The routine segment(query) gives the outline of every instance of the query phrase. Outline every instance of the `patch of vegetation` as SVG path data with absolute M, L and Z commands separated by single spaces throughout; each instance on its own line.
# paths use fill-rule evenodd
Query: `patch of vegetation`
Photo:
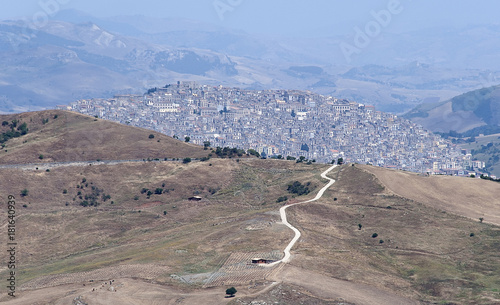
M 23 198 L 24 197 L 28 196 L 29 192 L 27 189 L 23 189 L 20 194 Z
M 79 205 L 84 206 L 82 207 L 87 207 L 91 206 L 96 207 L 106 202 L 111 199 L 111 195 L 105 193 L 103 189 L 96 187 L 92 182 L 88 182 L 86 178 L 83 178 L 80 184 L 76 185 L 78 190 L 74 199 L 75 202 L 77 197 L 80 200 Z M 89 188 L 89 183 L 91 184 Z
M 226 295 L 228 295 L 230 297 L 234 297 L 235 293 L 236 295 L 237 290 L 233 287 L 229 288 L 226 291 Z
M 9 126 L 10 130 L 3 132 L 0 136 L 0 144 L 2 144 L 6 142 L 11 139 L 20 137 L 27 134 L 29 130 L 26 123 L 23 123 L 19 125 L 19 121 L 18 120 L 14 120 L 10 123 L 6 121 L 1 122 L 3 127 Z
M 291 184 L 289 184 L 287 190 L 288 192 L 293 194 L 297 194 L 298 196 L 305 195 L 309 194 L 311 192 L 310 185 L 311 187 L 311 182 L 307 182 L 306 184 L 303 184 L 298 181 L 296 181 Z
M 488 180 L 496 182 L 500 182 L 500 178 L 495 179 L 488 176 L 481 175 L 480 178 L 486 180 Z
M 260 155 L 257 151 L 253 149 L 249 149 L 247 152 L 247 154 L 255 156 L 259 158 L 260 156 Z
M 147 188 L 142 188 L 140 192 L 142 194 L 147 196 L 147 199 L 151 199 L 149 198 L 153 195 L 160 195 L 168 193 L 175 190 L 174 188 L 165 188 L 166 184 L 164 183 L 160 186 L 162 187 L 155 187 L 151 189 Z M 139 200 L 139 196 L 135 195 L 134 200 Z
M 284 202 L 288 200 L 288 197 L 286 196 L 282 196 L 280 197 L 275 201 L 278 203 Z
M 225 148 L 217 147 L 215 151 L 215 154 L 220 158 L 232 158 L 236 156 L 241 157 L 245 154 L 246 154 L 245 150 L 240 149 L 236 148 L 224 147 Z

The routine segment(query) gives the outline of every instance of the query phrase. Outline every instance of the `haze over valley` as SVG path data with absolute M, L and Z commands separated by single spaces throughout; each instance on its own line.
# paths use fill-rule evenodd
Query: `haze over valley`
M 497 1 L 488 0 L 480 2 L 385 0 L 333 1 L 245 0 L 138 1 L 27 0 L 3 4 L 0 13 L 0 249 L 0 304 L 108 305 L 112 304 L 259 305 L 282 304 L 374 305 L 401 304 L 500 305 L 500 30 Z

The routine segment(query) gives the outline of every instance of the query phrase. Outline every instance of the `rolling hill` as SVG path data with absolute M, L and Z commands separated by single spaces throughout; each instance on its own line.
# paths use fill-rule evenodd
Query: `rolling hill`
M 453 131 L 460 133 L 468 132 L 468 134 L 477 135 L 491 131 L 490 133 L 498 133 L 500 130 L 500 86 L 494 86 L 469 92 L 455 97 L 445 102 L 436 103 L 422 104 L 406 114 L 405 117 L 410 119 L 416 123 L 420 124 L 430 131 L 447 133 Z
M 283 204 L 309 200 L 327 182 L 319 175 L 330 166 L 281 160 L 241 159 L 212 159 L 208 161 L 187 163 L 168 161 L 63 166 L 55 164 L 48 172 L 31 168 L 0 168 L 0 194 L 16 196 L 16 238 L 18 243 L 17 298 L 12 299 L 1 289 L 0 302 L 7 304 L 64 304 L 82 302 L 97 304 L 249 304 L 253 303 L 312 304 L 499 304 L 500 258 L 498 254 L 499 220 L 497 195 L 500 183 L 463 178 L 429 177 L 365 166 L 348 164 L 337 168 L 328 175 L 337 181 L 318 201 L 290 207 L 287 211 L 288 220 L 303 234 L 293 249 L 291 262 L 271 269 L 250 264 L 253 257 L 279 259 L 294 233 L 281 223 L 278 210 Z M 155 153 L 170 149 L 169 155 L 186 154 L 203 156 L 204 150 L 167 137 L 148 138 L 151 132 L 110 123 L 71 113 L 48 111 L 5 117 L 10 121 L 15 119 L 28 123 L 28 134 L 5 141 L 7 149 L 31 156 L 35 150 L 43 150 L 54 162 L 69 153 L 72 161 L 84 160 L 87 153 L 108 160 L 116 158 L 153 158 Z M 70 154 L 75 147 L 56 144 L 64 138 L 76 141 L 83 136 L 98 137 L 103 133 L 102 140 L 85 143 L 85 154 Z M 295 180 L 311 188 L 310 194 L 298 196 L 288 192 Z M 236 298 L 224 298 L 225 289 L 233 286 L 239 289 Z M 8 157 L 11 162 L 30 162 L 29 157 Z M 0 277 L 7 278 L 7 263 L 0 265 Z M 6 244 L 6 234 L 0 234 L 0 244 Z M 53 142 L 56 153 L 50 157 L 50 148 Z M 129 145 L 137 145 L 137 149 L 127 151 Z M 188 200 L 193 196 L 199 196 L 202 200 Z M 287 196 L 286 202 L 278 202 L 282 196 Z
M 39 111 L 10 115 L 0 115 L 0 122 L 10 123 L 15 120 L 19 125 L 26 123 L 29 130 L 26 135 L 12 139 L 3 144 L 3 148 L 0 152 L 0 164 L 44 163 L 49 162 L 91 161 L 102 160 L 132 160 L 148 158 L 183 158 L 187 157 L 196 158 L 206 157 L 209 153 L 199 146 L 183 142 L 153 131 L 119 124 L 72 112 L 55 110 Z M 0 126 L 1 133 L 7 132 L 11 129 L 10 125 Z M 155 138 L 150 138 L 151 134 Z

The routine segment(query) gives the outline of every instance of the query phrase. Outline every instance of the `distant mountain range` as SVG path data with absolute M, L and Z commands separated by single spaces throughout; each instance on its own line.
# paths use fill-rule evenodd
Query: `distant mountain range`
M 140 94 L 150 88 L 181 80 L 196 80 L 208 84 L 234 86 L 252 89 L 294 89 L 309 90 L 376 106 L 380 110 L 401 114 L 424 102 L 446 100 L 464 92 L 500 82 L 499 42 L 495 39 L 500 33 L 500 27 L 480 26 L 464 29 L 432 30 L 403 34 L 385 33 L 348 64 L 340 51 L 339 42 L 349 42 L 351 38 L 338 36 L 316 39 L 265 38 L 209 24 L 184 19 L 157 19 L 138 16 L 131 17 L 97 18 L 75 10 L 65 10 L 53 17 L 46 27 L 39 29 L 28 29 L 23 21 L 0 21 L 0 112 L 17 112 L 50 108 L 84 98 L 110 97 L 115 94 L 133 93 Z
M 430 130 L 436 132 L 442 132 L 446 133 L 452 131 L 460 133 L 468 132 L 472 135 L 483 133 L 496 133 L 500 132 L 500 86 L 494 86 L 477 90 L 471 91 L 443 102 L 422 104 L 406 114 L 405 117 L 408 118 Z

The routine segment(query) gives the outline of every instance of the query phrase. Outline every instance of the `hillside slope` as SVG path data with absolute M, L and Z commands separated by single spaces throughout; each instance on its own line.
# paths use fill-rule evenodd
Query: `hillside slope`
M 490 223 L 500 226 L 500 200 L 498 196 L 500 193 L 500 183 L 479 179 L 445 176 L 432 176 L 426 177 L 407 172 L 389 170 L 384 168 L 369 166 L 360 166 L 360 167 L 376 176 L 381 182 L 386 187 L 392 192 L 402 197 L 411 199 L 429 206 L 462 216 L 468 217 L 476 221 L 480 218 L 484 218 L 484 221 Z
M 87 116 L 67 111 L 49 110 L 50 111 L 31 112 L 12 115 L 0 115 L 0 121 L 10 123 L 16 119 L 18 127 L 26 122 L 28 130 L 27 134 L 17 138 L 13 138 L 4 143 L 5 147 L 0 152 L 0 164 L 12 164 L 58 162 L 79 161 L 114 160 L 123 160 L 157 158 L 165 158 L 206 157 L 209 153 L 199 146 L 183 142 L 153 131 L 124 125 Z M 9 131 L 10 125 L 0 126 L 0 132 L 4 133 Z M 151 133 L 155 138 L 150 138 Z
M 454 131 L 462 133 L 477 128 L 480 134 L 485 127 L 494 127 L 498 128 L 500 125 L 500 86 L 492 86 L 494 87 L 485 88 L 469 92 L 453 98 L 451 100 L 435 104 L 422 104 L 406 114 L 405 117 L 410 119 L 415 122 L 434 132 L 447 132 Z
M 498 304 L 500 296 L 496 288 L 500 282 L 500 257 L 498 253 L 498 227 L 449 213 L 443 213 L 441 208 L 392 194 L 366 167 L 346 165 L 336 169 L 328 175 L 338 181 L 316 202 L 290 207 L 287 211 L 288 221 L 302 232 L 302 237 L 292 250 L 292 262 L 274 269 L 256 267 L 249 263 L 252 257 L 279 256 L 294 234 L 280 222 L 278 198 L 287 195 L 289 203 L 310 199 L 325 182 L 320 175 L 327 167 L 319 164 L 304 164 L 281 160 L 235 159 L 214 159 L 209 162 L 145 162 L 110 165 L 55 167 L 49 172 L 32 170 L 0 169 L 0 192 L 17 196 L 19 227 L 19 260 L 23 262 L 18 271 L 19 298 L 15 300 L 0 296 L 0 301 L 9 304 L 62 304 L 80 296 L 87 302 L 98 304 L 124 303 L 137 304 L 250 304 L 254 301 L 287 304 L 417 304 L 421 302 L 464 304 Z M 310 182 L 311 194 L 293 198 L 287 185 L 295 181 Z M 81 201 L 93 196 L 96 190 L 111 197 L 92 207 L 84 207 Z M 224 299 L 224 290 L 232 285 L 238 288 L 237 299 Z M 496 188 L 483 188 L 489 195 L 478 199 L 477 206 L 498 192 Z M 107 288 L 113 279 L 117 293 L 110 293 Z M 200 202 L 187 200 L 192 195 L 201 196 Z M 0 242 L 5 243 L 6 235 L 0 235 Z M 20 197 L 24 188 L 30 192 Z M 485 215 L 485 222 L 494 218 Z M 3 267 L 0 276 L 7 276 Z

